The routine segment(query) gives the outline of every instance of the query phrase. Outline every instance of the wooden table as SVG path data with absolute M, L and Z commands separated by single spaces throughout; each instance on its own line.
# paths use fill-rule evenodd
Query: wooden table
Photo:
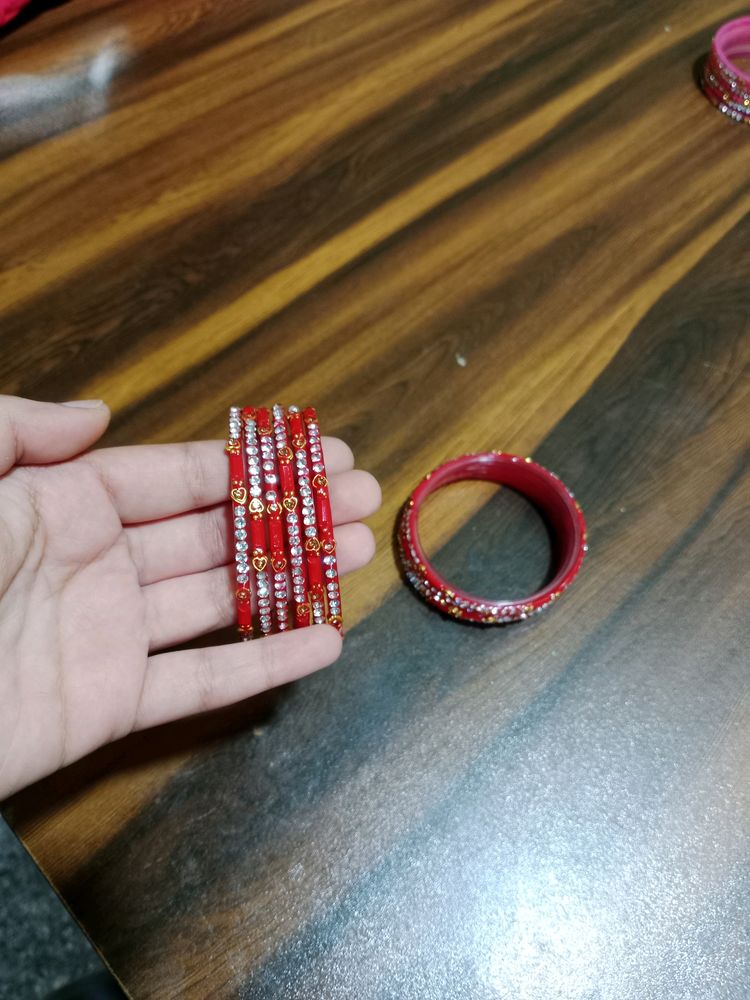
M 1 390 L 41 398 L 104 397 L 116 411 L 108 444 L 221 436 L 230 401 L 316 401 L 326 429 L 347 439 L 384 486 L 377 561 L 343 586 L 349 632 L 343 659 L 332 669 L 229 712 L 124 741 L 15 798 L 8 817 L 132 997 L 406 1000 L 737 998 L 747 996 L 748 796 L 748 427 L 750 133 L 713 110 L 696 87 L 696 70 L 717 24 L 743 9 L 725 0 L 476 0 L 71 0 L 23 21 L 0 40 L 2 257 Z M 545 618 L 504 629 L 473 629 L 439 617 L 401 585 L 390 544 L 396 510 L 420 475 L 449 455 L 492 448 L 532 454 L 571 484 L 589 519 L 591 552 L 578 583 Z M 456 487 L 432 512 L 431 541 L 442 567 L 467 584 L 524 589 L 546 571 L 545 532 L 524 505 L 475 487 Z

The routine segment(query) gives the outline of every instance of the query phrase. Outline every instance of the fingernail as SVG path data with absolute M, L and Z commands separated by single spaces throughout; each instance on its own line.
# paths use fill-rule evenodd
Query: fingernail
M 101 399 L 89 399 L 85 400 L 76 400 L 63 402 L 61 405 L 70 407 L 83 408 L 96 408 L 102 406 L 103 402 Z

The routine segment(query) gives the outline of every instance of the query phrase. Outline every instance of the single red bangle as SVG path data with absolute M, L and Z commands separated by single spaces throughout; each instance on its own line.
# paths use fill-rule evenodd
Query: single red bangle
M 237 624 L 240 635 L 245 639 L 253 638 L 249 559 L 248 551 L 246 509 L 247 497 L 247 485 L 242 450 L 242 429 L 241 412 L 238 407 L 231 407 L 229 414 L 229 436 L 225 449 L 229 459 L 230 493 L 234 531 L 235 565 Z
M 403 507 L 398 534 L 399 549 L 407 579 L 422 596 L 440 610 L 460 619 L 489 624 L 501 624 L 524 619 L 541 611 L 558 598 L 578 574 L 588 547 L 584 516 L 574 496 L 556 475 L 531 460 L 501 452 L 462 455 L 441 465 L 422 480 Z M 490 599 L 473 595 L 451 585 L 431 565 L 421 545 L 418 528 L 419 511 L 426 498 L 442 486 L 462 480 L 488 480 L 512 488 L 532 502 L 544 516 L 553 534 L 556 567 L 552 581 L 543 588 L 521 600 Z
M 723 24 L 713 37 L 711 50 L 704 67 L 702 85 L 706 97 L 725 115 L 736 122 L 750 123 L 750 75 L 738 66 L 735 60 L 750 58 L 750 17 L 742 17 Z
M 292 444 L 294 451 L 298 494 L 300 498 L 305 553 L 306 557 L 312 619 L 313 624 L 325 624 L 324 586 L 323 569 L 320 552 L 321 546 L 318 534 L 316 515 L 307 450 L 307 443 L 303 418 L 297 407 L 290 407 L 288 413 Z
M 262 473 L 256 418 L 256 411 L 252 408 L 246 408 L 241 411 L 244 423 L 248 490 L 248 508 L 252 557 L 252 564 L 255 574 L 258 615 L 260 630 L 263 635 L 269 635 L 272 629 L 271 608 L 271 590 L 268 569 L 269 562 L 266 537 L 265 512 L 266 508 L 263 500 Z
M 336 555 L 336 546 L 328 483 L 316 410 L 313 406 L 303 409 L 303 415 L 307 428 L 308 457 L 312 474 L 312 485 L 316 509 L 318 526 L 321 545 L 323 570 L 325 578 L 326 621 L 334 626 L 341 632 L 343 628 L 339 578 Z
M 283 408 L 277 404 L 273 409 L 275 443 L 286 530 L 294 607 L 294 624 L 296 628 L 308 626 L 310 622 L 310 610 L 306 562 L 300 526 L 299 500 L 296 490 L 293 468 L 294 457 L 288 442 L 287 418 Z

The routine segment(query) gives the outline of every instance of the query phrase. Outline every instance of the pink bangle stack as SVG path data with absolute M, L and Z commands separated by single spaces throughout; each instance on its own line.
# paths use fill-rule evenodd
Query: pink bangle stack
M 750 17 L 742 17 L 722 25 L 714 37 L 710 53 L 705 64 L 702 81 L 703 90 L 706 96 L 719 110 L 733 121 L 750 124 L 750 74 L 737 64 L 737 60 L 750 60 Z

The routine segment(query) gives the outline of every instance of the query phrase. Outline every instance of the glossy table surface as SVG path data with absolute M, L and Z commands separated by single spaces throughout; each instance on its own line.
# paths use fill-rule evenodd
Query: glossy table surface
M 750 132 L 725 120 L 699 93 L 695 75 L 719 22 L 742 11 L 725 0 L 476 0 L 74 0 L 41 6 L 0 34 L 0 391 L 56 400 L 103 396 L 115 411 L 107 444 L 220 437 L 230 402 L 315 402 L 325 431 L 345 438 L 384 487 L 375 564 L 345 581 L 346 651 L 335 667 L 232 710 L 126 739 L 28 790 L 6 805 L 8 818 L 133 998 L 303 998 L 307 1000 L 645 1000 L 738 1000 L 748 995 L 749 572 Z M 574 588 L 540 619 L 503 629 L 464 627 L 429 610 L 401 584 L 390 541 L 398 508 L 418 479 L 441 459 L 494 447 L 530 455 L 564 477 L 589 519 L 591 553 Z M 450 487 L 429 511 L 429 544 L 443 570 L 462 584 L 517 596 L 545 576 L 550 549 L 538 517 L 515 497 L 473 485 Z

